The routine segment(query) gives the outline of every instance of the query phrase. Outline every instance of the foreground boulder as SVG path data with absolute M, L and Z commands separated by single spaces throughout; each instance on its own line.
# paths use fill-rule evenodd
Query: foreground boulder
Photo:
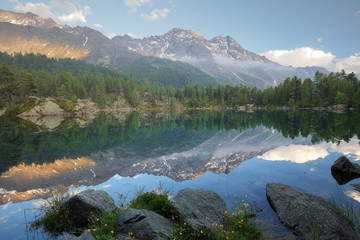
M 216 224 L 220 225 L 223 219 L 225 212 L 227 209 L 225 201 L 217 194 L 214 192 L 201 189 L 191 189 L 187 188 L 178 192 L 173 202 L 173 206 L 175 211 L 182 222 L 186 222 L 189 226 L 195 230 L 199 230 L 207 228 L 211 229 L 212 224 Z
M 340 156 L 331 166 L 331 173 L 332 175 L 339 185 L 343 185 L 352 180 L 360 177 L 360 165 L 356 163 L 352 163 L 346 156 Z
M 137 239 L 152 240 L 166 240 L 171 239 L 172 234 L 171 230 L 173 226 L 171 220 L 167 219 L 160 215 L 154 212 L 148 210 L 142 209 L 130 209 L 117 216 L 115 224 L 115 231 L 122 234 L 128 235 L 129 233 Z
M 68 217 L 73 226 L 81 228 L 86 227 L 88 223 L 88 218 L 93 214 L 99 214 L 104 211 L 115 211 L 116 207 L 114 200 L 109 194 L 102 190 L 96 190 L 90 189 L 85 191 L 84 191 L 77 194 L 67 200 L 63 202 L 61 207 L 64 207 L 69 213 Z
M 296 234 L 300 236 L 303 239 L 336 239 L 340 240 L 351 239 L 353 240 L 360 239 L 351 224 L 336 207 L 329 202 L 320 197 L 298 191 L 286 185 L 275 183 L 268 183 L 266 186 L 266 195 L 271 206 L 277 214 L 281 222 Z

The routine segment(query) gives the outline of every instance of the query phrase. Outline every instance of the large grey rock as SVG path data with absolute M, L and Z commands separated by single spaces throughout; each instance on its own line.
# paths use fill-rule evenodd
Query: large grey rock
M 211 229 L 213 223 L 220 225 L 223 219 L 225 212 L 227 209 L 225 201 L 217 194 L 214 192 L 201 189 L 194 190 L 187 188 L 178 192 L 174 199 L 173 204 L 174 209 L 181 221 L 186 222 L 192 229 L 199 230 L 207 228 Z
M 303 239 L 317 239 L 346 240 L 351 239 L 353 240 L 360 239 L 351 224 L 335 206 L 321 197 L 316 196 L 298 191 L 286 185 L 275 183 L 268 183 L 266 186 L 266 195 L 270 204 L 277 214 L 281 222 L 296 234 L 300 236 Z
M 340 156 L 331 166 L 331 171 L 332 175 L 337 182 L 341 185 L 345 184 L 350 181 L 356 178 L 360 178 L 360 165 L 356 163 L 352 163 L 346 156 Z
M 171 239 L 172 234 L 171 230 L 173 226 L 171 220 L 167 219 L 160 215 L 151 211 L 143 209 L 129 209 L 118 216 L 117 216 L 115 224 L 115 231 L 124 234 L 133 233 L 133 237 L 137 239 L 148 240 L 164 240 Z
M 88 219 L 91 215 L 91 213 L 95 215 L 100 213 L 104 211 L 115 211 L 116 207 L 114 200 L 109 194 L 102 190 L 96 190 L 90 189 L 79 193 L 74 196 L 63 202 L 61 207 L 64 207 L 69 213 L 69 220 L 73 226 L 81 228 L 82 227 L 86 227 L 88 223 Z

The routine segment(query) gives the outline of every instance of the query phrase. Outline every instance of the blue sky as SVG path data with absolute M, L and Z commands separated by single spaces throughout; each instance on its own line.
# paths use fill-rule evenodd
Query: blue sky
M 344 68 L 348 71 L 354 71 L 360 74 L 360 0 L 304 0 L 300 1 L 290 0 L 224 0 L 220 1 L 216 0 L 1 0 L 0 9 L 22 12 L 31 11 L 43 17 L 52 17 L 55 21 L 72 26 L 89 26 L 109 36 L 129 34 L 137 38 L 163 34 L 175 27 L 196 31 L 208 39 L 218 35 L 225 36 L 229 35 L 241 44 L 245 49 L 265 56 L 284 65 L 302 66 L 311 65 L 322 66 L 334 71 Z

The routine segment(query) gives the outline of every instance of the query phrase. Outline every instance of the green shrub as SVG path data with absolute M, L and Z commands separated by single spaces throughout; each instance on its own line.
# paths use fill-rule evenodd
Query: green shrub
M 170 218 L 172 214 L 171 209 L 172 204 L 167 195 L 161 194 L 157 194 L 153 192 L 147 192 L 145 193 L 139 194 L 136 198 L 130 201 L 130 205 L 129 206 L 130 208 L 141 209 L 146 209 L 157 213 L 167 218 Z

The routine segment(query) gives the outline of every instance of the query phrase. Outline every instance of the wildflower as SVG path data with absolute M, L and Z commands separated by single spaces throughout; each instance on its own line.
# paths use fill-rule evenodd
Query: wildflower
M 225 215 L 226 214 L 229 212 L 225 211 Z
M 111 234 L 114 234 L 114 232 L 115 231 L 111 230 Z
M 203 230 L 201 230 L 200 233 L 203 234 Z
M 99 219 L 96 219 L 96 221 L 99 221 Z
M 186 222 L 184 222 L 184 226 L 186 226 Z
M 106 227 L 107 227 L 107 224 L 103 225 Z
M 236 195 L 233 196 L 236 197 Z
M 212 226 L 214 226 L 214 223 L 212 223 Z
M 227 197 L 227 194 L 225 194 L 225 197 Z
M 93 232 L 97 231 L 95 230 L 97 229 L 93 229 Z
M 206 220 L 209 220 L 211 218 L 206 217 Z
M 50 202 L 50 206 L 52 206 L 52 204 L 54 203 Z
M 125 208 L 124 206 L 124 210 L 127 210 L 126 206 Z
M 232 213 L 233 217 L 235 214 L 236 213 Z
M 226 235 L 226 239 L 229 239 L 228 235 L 227 237 Z
M 241 201 L 244 202 L 244 200 Z
M 247 195 L 244 196 L 247 197 Z
M 182 235 L 182 232 L 180 232 L 180 235 Z
M 89 229 L 86 231 L 91 232 L 91 230 Z

